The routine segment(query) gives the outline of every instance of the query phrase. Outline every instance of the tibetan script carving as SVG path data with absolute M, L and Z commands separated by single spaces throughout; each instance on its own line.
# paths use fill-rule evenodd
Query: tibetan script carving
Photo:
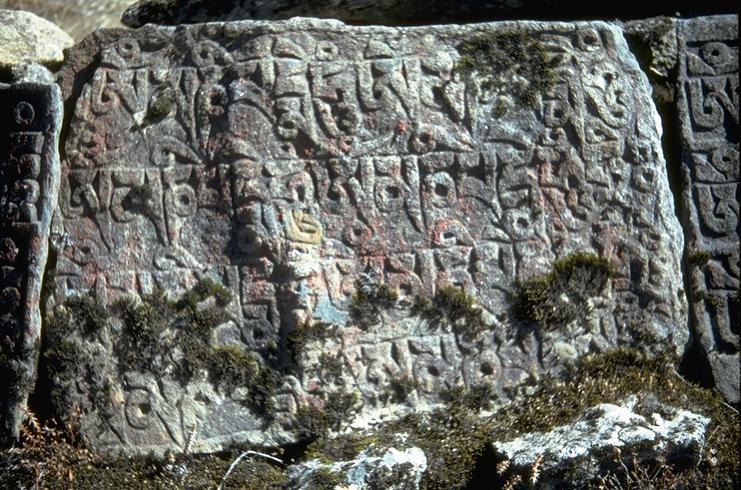
M 640 342 L 647 351 L 681 351 L 687 338 L 679 258 L 683 244 L 668 186 L 648 83 L 628 50 L 619 27 L 603 23 L 520 23 L 424 28 L 351 28 L 334 21 L 299 20 L 273 23 L 231 23 L 96 33 L 75 52 L 59 77 L 73 108 L 62 178 L 55 287 L 57 308 L 90 292 L 101 305 L 120 305 L 121 298 L 149 299 L 163 289 L 174 300 L 208 280 L 226 285 L 233 298 L 209 340 L 214 348 L 251 353 L 259 365 L 281 374 L 270 396 L 270 418 L 244 402 L 255 390 L 226 390 L 212 382 L 215 366 L 176 382 L 175 373 L 188 361 L 178 328 L 167 326 L 157 338 L 174 351 L 147 366 L 129 369 L 114 355 L 127 325 L 120 312 L 95 336 L 80 326 L 69 338 L 95 374 L 92 382 L 78 370 L 73 383 L 56 380 L 67 401 L 82 407 L 84 435 L 99 447 L 139 451 L 181 448 L 193 431 L 192 448 L 209 451 L 236 440 L 267 444 L 289 440 L 305 408 L 331 405 L 332 393 L 356 392 L 356 409 L 368 415 L 436 404 L 445 388 L 490 384 L 500 401 L 566 360 L 582 354 Z M 548 271 L 554 261 L 580 251 L 592 251 L 615 262 L 617 273 L 603 293 L 590 299 L 587 315 L 554 332 L 519 325 L 508 315 L 516 282 Z M 513 69 L 513 79 L 493 88 L 460 70 L 461 43 L 481 35 L 496 41 L 498 35 L 525 39 L 549 74 L 523 104 L 528 88 Z M 417 297 L 430 297 L 447 285 L 459 286 L 476 296 L 492 329 L 468 339 L 447 328 L 434 328 L 411 307 Z M 359 325 L 351 315 L 352 295 L 362 280 L 385 284 L 399 292 L 398 302 L 370 325 Z M 416 388 L 405 403 L 396 403 L 383 393 L 404 378 Z M 302 344 L 294 339 L 302 327 L 317 333 Z M 194 314 L 186 300 L 173 318 Z M 91 392 L 103 392 L 103 403 L 94 403 Z M 508 92 L 508 83 L 520 84 L 515 95 Z
M 687 241 L 686 265 L 688 269 L 692 319 L 698 340 L 710 365 L 715 385 L 731 403 L 739 402 L 739 323 L 741 316 L 739 304 L 739 134 L 738 21 L 736 15 L 693 19 L 678 23 L 679 54 L 678 101 L 683 147 L 683 207 Z

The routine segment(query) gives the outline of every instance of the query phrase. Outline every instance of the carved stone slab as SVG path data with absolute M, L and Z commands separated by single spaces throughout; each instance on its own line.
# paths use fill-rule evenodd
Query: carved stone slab
M 40 305 L 41 286 L 46 264 L 50 223 L 59 187 L 59 158 L 57 148 L 62 115 L 61 92 L 48 71 L 37 65 L 15 67 L 16 81 L 10 84 L 0 83 L 0 399 L 2 403 L 0 439 L 6 441 L 16 439 L 24 416 L 28 395 L 34 386 L 41 328 Z
M 741 317 L 739 306 L 739 133 L 738 16 L 717 16 L 678 22 L 679 57 L 678 101 L 683 147 L 683 208 L 686 242 L 686 264 L 690 282 L 688 286 L 694 328 L 711 368 L 716 386 L 730 402 L 739 402 L 739 324 Z
M 688 333 L 680 264 L 683 241 L 666 178 L 656 113 L 650 99 L 648 83 L 628 49 L 618 26 L 605 23 L 509 23 L 416 28 L 349 27 L 338 22 L 299 19 L 286 22 L 244 22 L 97 32 L 73 51 L 59 79 L 73 112 L 64 163 L 55 243 L 60 244 L 54 290 L 60 316 L 74 296 L 91 292 L 102 305 L 164 289 L 174 299 L 206 277 L 225 284 L 233 294 L 226 321 L 213 331 L 210 342 L 249 352 L 278 379 L 266 418 L 245 402 L 250 390 L 225 390 L 210 382 L 214 373 L 206 369 L 180 384 L 173 374 L 188 360 L 183 347 L 130 373 L 117 355 L 126 339 L 117 313 L 98 331 L 81 325 L 66 338 L 79 355 L 74 376 L 56 379 L 62 409 L 78 406 L 83 433 L 96 447 L 131 451 L 214 450 L 232 441 L 272 444 L 294 440 L 312 407 L 355 414 L 358 423 L 435 405 L 449 387 L 491 385 L 494 397 L 502 402 L 547 372 L 584 353 L 631 345 L 652 352 L 682 352 Z M 558 328 L 542 329 L 515 321 L 509 314 L 517 281 L 548 272 L 555 261 L 581 251 L 596 252 L 614 263 L 617 273 L 604 290 L 587 299 L 583 315 Z M 410 307 L 417 297 L 431 297 L 448 285 L 460 286 L 476 297 L 491 328 L 470 337 L 416 315 Z M 368 326 L 349 314 L 358 281 L 399 289 L 400 299 Z M 484 48 L 502 69 L 491 74 L 462 55 Z M 179 338 L 182 332 L 173 326 L 156 337 L 163 343 Z M 308 322 L 313 333 L 302 343 L 295 339 Z M 403 390 L 405 399 L 386 394 Z

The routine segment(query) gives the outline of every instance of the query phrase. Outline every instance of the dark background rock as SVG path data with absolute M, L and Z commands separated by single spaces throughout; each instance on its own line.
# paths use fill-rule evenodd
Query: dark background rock
M 734 12 L 738 9 L 735 2 L 721 0 L 702 2 L 683 0 L 673 2 L 615 3 L 598 3 L 582 0 L 510 0 L 335 0 L 141 0 L 127 10 L 122 17 L 123 24 L 136 28 L 147 23 L 172 24 L 251 19 L 262 20 L 281 20 L 296 16 L 338 19 L 353 24 L 410 25 L 460 23 L 505 20 L 535 20 L 620 19 L 624 20 L 662 15 L 678 15 L 691 16 Z

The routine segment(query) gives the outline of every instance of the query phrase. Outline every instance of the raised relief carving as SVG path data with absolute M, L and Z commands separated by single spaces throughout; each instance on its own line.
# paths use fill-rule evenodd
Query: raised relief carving
M 557 259 L 586 248 L 613 260 L 621 273 L 591 310 L 593 318 L 573 323 L 564 334 L 582 354 L 594 345 L 615 346 L 631 342 L 635 311 L 659 323 L 657 345 L 683 346 L 681 335 L 666 333 L 684 321 L 675 294 L 680 282 L 674 242 L 664 240 L 649 224 L 673 229 L 672 216 L 655 214 L 669 197 L 667 187 L 653 201 L 647 198 L 664 177 L 659 142 L 649 108 L 646 86 L 617 29 L 604 25 L 524 30 L 522 36 L 543 55 L 554 81 L 534 88 L 526 103 L 500 110 L 475 77 L 465 78 L 460 67 L 460 44 L 477 34 L 471 30 L 349 28 L 345 31 L 302 30 L 278 23 L 268 31 L 246 26 L 238 41 L 226 26 L 185 26 L 177 41 L 163 29 L 164 42 L 137 34 L 99 46 L 103 61 L 80 90 L 70 128 L 61 203 L 61 220 L 66 238 L 56 266 L 56 300 L 93 291 L 109 303 L 127 294 L 141 297 L 163 287 L 176 299 L 204 277 L 226 281 L 234 299 L 209 340 L 214 347 L 234 347 L 280 375 L 270 398 L 277 411 L 272 419 L 250 407 L 233 427 L 225 427 L 207 413 L 231 413 L 240 396 L 220 391 L 211 378 L 178 385 L 167 368 L 156 375 L 159 386 L 114 379 L 124 394 L 115 428 L 129 437 L 109 445 L 159 451 L 179 445 L 189 424 L 169 422 L 170 406 L 200 422 L 194 443 L 213 450 L 227 439 L 257 441 L 268 432 L 289 441 L 301 410 L 326 403 L 328 394 L 357 391 L 360 410 L 373 410 L 394 402 L 400 414 L 411 407 L 382 396 L 394 382 L 409 378 L 415 387 L 408 403 L 438 403 L 441 389 L 487 383 L 502 400 L 530 377 L 558 367 L 561 361 L 551 335 L 510 322 L 507 315 L 515 282 L 545 271 Z M 450 286 L 466 288 L 494 328 L 470 337 L 414 312 L 414 306 Z M 355 317 L 351 302 L 364 277 L 399 293 L 375 324 Z
M 677 83 L 679 113 L 682 132 L 683 213 L 686 242 L 685 260 L 689 274 L 688 294 L 691 301 L 692 323 L 702 350 L 710 365 L 716 386 L 729 402 L 739 402 L 739 320 L 740 316 L 738 292 L 740 282 L 739 269 L 739 117 L 737 16 L 720 16 L 678 22 L 679 58 L 679 71 Z

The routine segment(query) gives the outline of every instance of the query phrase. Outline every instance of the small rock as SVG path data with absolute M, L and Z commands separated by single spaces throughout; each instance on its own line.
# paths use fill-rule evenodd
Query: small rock
M 411 447 L 401 450 L 391 447 L 381 454 L 375 454 L 374 447 L 362 452 L 353 460 L 326 464 L 313 460 L 294 467 L 290 470 L 291 488 L 304 489 L 315 488 L 320 481 L 327 489 L 331 483 L 335 488 L 356 490 L 367 488 L 371 485 L 375 488 L 384 488 L 390 490 L 418 490 L 422 475 L 427 467 L 427 461 L 424 453 L 419 447 Z
M 610 454 L 610 450 L 616 448 L 624 454 L 637 453 L 638 458 L 661 458 L 670 453 L 672 458 L 695 458 L 696 450 L 704 445 L 706 429 L 711 419 L 692 412 L 662 405 L 657 402 L 644 403 L 639 411 L 637 407 L 638 397 L 632 396 L 618 404 L 603 403 L 588 409 L 573 423 L 557 427 L 547 433 L 537 432 L 528 433 L 508 442 L 494 442 L 493 447 L 515 467 L 526 467 L 535 464 L 539 466 L 543 478 L 547 479 L 549 475 L 557 474 L 577 461 L 582 473 L 594 475 L 600 473 L 597 469 L 604 463 L 605 456 Z
M 46 65 L 54 65 L 63 61 L 63 49 L 71 47 L 74 43 L 73 39 L 65 32 L 54 24 L 29 12 L 12 10 L 0 10 L 0 62 L 0 68 L 6 68 L 10 66 L 26 62 L 34 62 Z

